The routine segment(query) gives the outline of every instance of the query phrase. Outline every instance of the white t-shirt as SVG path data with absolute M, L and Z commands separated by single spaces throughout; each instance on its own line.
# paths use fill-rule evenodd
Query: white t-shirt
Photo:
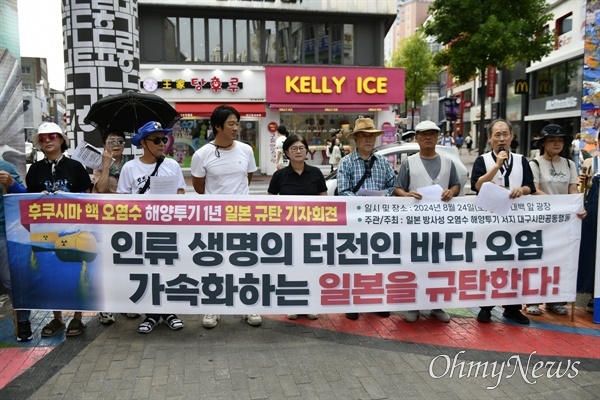
M 118 182 L 117 193 L 128 194 L 137 194 L 140 189 L 144 187 L 145 183 L 148 178 L 154 171 L 157 163 L 149 164 L 143 163 L 137 158 L 124 164 Z M 186 189 L 185 180 L 179 164 L 174 160 L 166 157 L 161 164 L 155 176 L 173 176 L 177 177 L 178 182 L 177 189 Z
M 539 165 L 530 160 L 530 165 L 534 179 L 534 183 L 538 184 L 541 191 L 551 195 L 568 194 L 569 184 L 578 184 L 578 179 L 577 170 L 573 161 L 562 158 L 557 162 L 552 163 L 541 156 L 535 157 Z
M 245 195 L 249 194 L 248 173 L 254 173 L 257 169 L 252 148 L 248 145 L 236 140 L 234 149 L 227 149 L 217 148 L 213 145 L 209 143 L 203 146 L 195 152 L 192 158 L 191 169 L 191 173 L 194 177 L 201 178 L 205 178 L 205 194 L 232 194 Z M 219 158 L 216 154 L 218 149 Z
M 278 166 L 280 167 L 284 167 L 288 165 L 289 161 L 285 156 L 283 152 L 283 144 L 287 138 L 288 137 L 282 136 L 280 135 L 276 140 L 276 151 L 277 153 L 281 152 L 281 157 L 280 155 Z

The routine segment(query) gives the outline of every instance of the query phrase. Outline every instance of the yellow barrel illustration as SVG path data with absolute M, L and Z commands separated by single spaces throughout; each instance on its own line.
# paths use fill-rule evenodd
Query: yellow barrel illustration
M 30 238 L 31 242 L 53 243 L 54 243 L 58 240 L 59 236 L 57 232 L 41 232 L 39 233 L 30 233 Z
M 70 262 L 84 261 L 89 262 L 93 261 L 97 255 L 97 240 L 90 232 L 85 231 L 59 237 L 55 242 L 55 252 L 57 256 L 61 261 Z

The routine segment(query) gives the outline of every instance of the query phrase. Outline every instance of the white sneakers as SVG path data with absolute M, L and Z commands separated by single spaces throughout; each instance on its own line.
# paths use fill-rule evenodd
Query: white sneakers
M 448 313 L 441 309 L 432 309 L 430 313 L 431 316 L 435 317 L 439 320 L 443 322 L 450 322 L 451 318 Z M 417 321 L 420 315 L 420 311 L 416 310 L 412 310 L 405 313 L 405 321 L 411 323 Z
M 210 314 L 205 314 L 202 321 L 202 324 L 204 328 L 208 328 L 210 329 L 216 327 L 219 319 L 220 319 L 220 315 Z
M 315 320 L 318 319 L 318 314 L 305 314 L 306 317 L 311 320 Z M 295 320 L 297 319 L 299 315 L 297 314 L 287 314 L 287 318 L 291 320 Z
M 256 314 L 252 314 L 248 315 L 246 314 L 242 316 L 243 320 L 244 318 L 250 326 L 260 326 L 262 322 L 262 319 L 260 315 Z
M 221 316 L 216 314 L 205 314 L 203 318 L 202 323 L 203 327 L 210 329 L 216 327 L 219 319 L 220 320 Z M 242 318 L 246 320 L 249 325 L 254 326 L 260 326 L 262 322 L 261 316 L 257 314 L 253 314 L 249 315 L 243 315 Z

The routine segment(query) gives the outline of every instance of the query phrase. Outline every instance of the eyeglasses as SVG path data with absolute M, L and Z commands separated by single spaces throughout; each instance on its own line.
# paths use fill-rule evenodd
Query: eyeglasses
M 47 141 L 51 141 L 56 139 L 58 135 L 57 133 L 52 133 L 48 134 L 40 134 L 38 138 L 40 143 L 43 143 Z
M 156 145 L 158 145 L 162 142 L 163 144 L 167 144 L 168 142 L 168 138 L 166 137 L 155 137 L 152 139 L 147 138 L 143 140 L 150 141 Z
M 302 152 L 306 150 L 306 147 L 302 146 L 293 146 L 295 147 L 290 147 L 290 151 L 295 152 Z
M 118 140 L 114 139 L 110 139 L 112 140 L 108 140 L 107 143 L 110 146 L 121 146 L 121 147 L 125 145 L 125 140 L 121 139 Z

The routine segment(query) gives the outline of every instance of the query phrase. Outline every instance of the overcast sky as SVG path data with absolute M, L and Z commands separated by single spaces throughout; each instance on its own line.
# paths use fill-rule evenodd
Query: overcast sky
M 63 57 L 61 0 L 18 0 L 19 29 L 21 57 L 33 57 L 46 58 L 48 65 L 48 78 L 51 89 L 64 90 L 65 86 L 64 64 Z

